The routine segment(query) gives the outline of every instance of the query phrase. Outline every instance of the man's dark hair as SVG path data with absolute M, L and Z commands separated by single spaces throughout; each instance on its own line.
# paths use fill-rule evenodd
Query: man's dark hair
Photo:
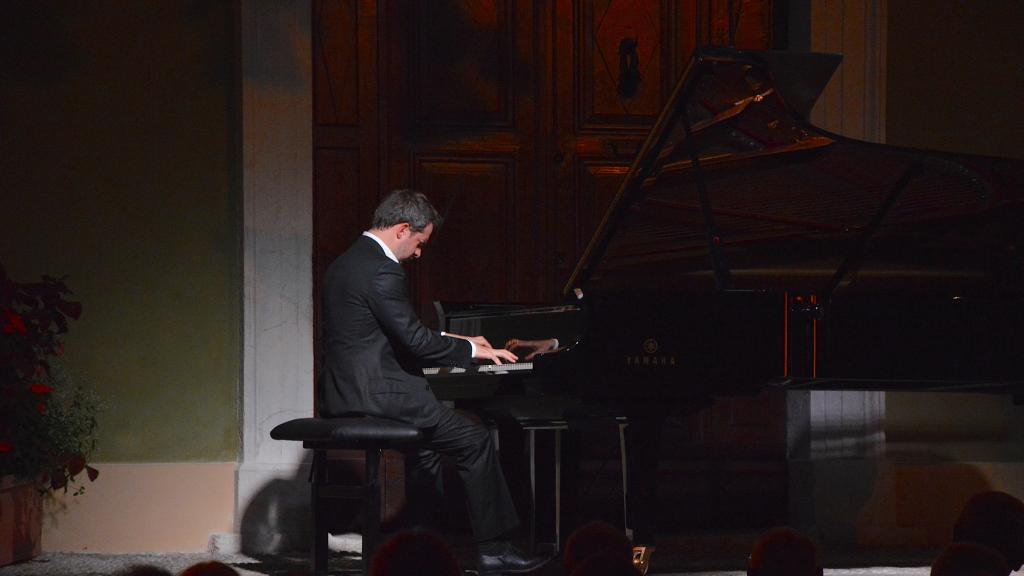
M 752 576 L 820 576 L 822 572 L 818 557 L 817 546 L 808 538 L 788 527 L 780 527 L 767 530 L 755 542 L 748 560 L 747 575 Z
M 602 555 L 602 562 L 610 563 L 620 567 L 624 562 L 632 567 L 633 546 L 631 542 L 623 530 L 603 521 L 591 521 L 574 530 L 567 539 L 562 558 L 566 574 L 571 574 L 587 560 L 592 557 Z
M 967 574 L 979 576 L 1008 576 L 1011 571 L 1002 555 L 996 550 L 988 546 L 972 542 L 952 542 L 943 549 L 933 562 L 930 573 L 931 576 L 958 576 Z
M 429 224 L 433 224 L 435 229 L 441 226 L 443 219 L 424 194 L 413 189 L 400 189 L 393 191 L 379 204 L 374 213 L 372 224 L 373 229 L 383 229 L 403 223 L 408 223 L 414 232 L 422 232 Z

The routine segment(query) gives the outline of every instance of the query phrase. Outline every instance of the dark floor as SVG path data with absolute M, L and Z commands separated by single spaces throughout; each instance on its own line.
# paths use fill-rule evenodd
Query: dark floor
M 219 560 L 232 566 L 243 576 L 285 576 L 298 573 L 307 566 L 303 558 L 274 557 L 260 558 L 203 554 L 145 554 L 123 555 L 54 553 L 47 553 L 31 561 L 11 566 L 0 568 L 0 576 L 111 576 L 133 565 L 142 564 L 160 566 L 176 574 L 196 562 L 211 560 Z M 928 566 L 903 567 L 883 565 L 852 568 L 826 568 L 825 576 L 929 576 Z M 663 562 L 655 561 L 651 573 L 666 576 L 745 576 L 745 572 L 740 570 L 703 570 L 696 568 L 683 571 L 665 571 Z M 331 561 L 330 570 L 332 575 L 357 575 L 361 573 L 359 558 L 335 556 Z M 555 576 L 563 573 L 556 564 L 538 572 L 536 576 Z
M 155 565 L 176 573 L 200 561 L 218 560 L 233 566 L 243 576 L 288 576 L 305 573 L 309 564 L 303 555 L 249 556 L 237 554 L 180 553 L 176 554 L 130 554 L 120 555 L 98 554 L 47 553 L 31 561 L 16 565 L 0 568 L 0 576 L 111 576 L 135 564 Z M 744 564 L 755 535 L 739 533 L 735 534 L 677 534 L 662 538 L 652 562 L 651 574 L 663 575 L 718 576 L 744 576 Z M 830 553 L 826 551 L 823 558 L 827 576 L 928 576 L 930 561 L 935 551 L 906 552 Z M 330 570 L 333 575 L 360 575 L 361 561 L 357 555 L 336 553 L 331 556 Z M 535 576 L 565 576 L 559 562 L 555 560 L 539 572 Z M 463 565 L 473 565 L 472 549 L 455 543 L 455 549 Z

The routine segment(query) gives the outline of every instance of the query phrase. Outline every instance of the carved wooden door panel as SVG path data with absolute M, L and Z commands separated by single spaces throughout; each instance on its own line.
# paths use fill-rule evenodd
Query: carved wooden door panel
M 551 103 L 550 134 L 541 134 L 550 151 L 547 189 L 558 199 L 555 203 L 557 272 L 552 279 L 560 288 L 572 270 L 691 55 L 698 45 L 728 45 L 731 38 L 739 48 L 758 50 L 771 48 L 771 0 L 681 0 L 669 2 L 654 0 L 595 0 L 584 2 L 561 0 L 553 4 L 541 46 L 550 54 L 548 71 L 554 97 Z
M 388 164 L 391 188 L 409 186 L 424 191 L 445 215 L 445 225 L 431 240 L 427 255 L 411 267 L 417 308 L 429 319 L 430 300 L 466 302 L 545 302 L 543 264 L 550 249 L 546 235 L 550 202 L 541 184 L 537 152 L 538 79 L 534 70 L 538 56 L 535 43 L 536 14 L 533 2 L 505 0 L 434 0 L 430 2 L 397 2 L 390 5 L 387 63 L 389 133 Z
M 553 4 L 549 42 L 551 55 L 550 74 L 553 87 L 548 188 L 556 199 L 556 265 L 553 290 L 559 290 L 575 265 L 648 132 L 664 104 L 687 59 L 698 43 L 698 3 L 694 0 L 672 2 L 616 0 L 577 2 L 562 0 Z
M 408 2 L 391 0 L 385 9 L 386 37 L 379 58 L 387 145 L 382 151 L 385 189 L 403 187 L 421 188 L 445 213 L 447 224 L 432 242 L 428 256 L 412 267 L 414 292 L 420 312 L 430 311 L 429 300 L 489 302 L 551 302 L 555 299 L 695 46 L 704 43 L 727 43 L 738 5 L 742 15 L 735 36 L 741 47 L 767 48 L 771 25 L 769 0 L 585 0 L 525 1 L 499 0 Z
M 329 264 L 348 247 L 358 234 L 367 227 L 378 199 L 379 180 L 378 121 L 378 98 L 380 91 L 377 64 L 379 36 L 376 25 L 379 13 L 376 0 L 315 0 L 312 4 L 313 53 L 314 151 L 314 266 L 315 350 L 319 351 L 321 288 L 323 274 Z

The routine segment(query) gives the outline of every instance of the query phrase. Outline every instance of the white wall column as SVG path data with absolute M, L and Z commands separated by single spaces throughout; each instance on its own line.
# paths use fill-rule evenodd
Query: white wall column
M 238 473 L 236 524 L 243 550 L 270 551 L 297 544 L 281 535 L 307 532 L 308 495 L 306 455 L 298 443 L 273 441 L 268 432 L 281 421 L 313 415 L 312 189 L 313 185 L 311 11 L 309 1 L 244 0 L 240 3 L 243 219 L 244 329 L 242 412 L 243 451 Z

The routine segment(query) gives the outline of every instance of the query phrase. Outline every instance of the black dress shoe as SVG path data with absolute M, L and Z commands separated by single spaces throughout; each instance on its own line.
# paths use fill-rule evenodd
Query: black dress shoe
M 503 574 L 515 574 L 531 572 L 539 568 L 553 558 L 553 554 L 530 556 L 519 550 L 510 543 L 505 545 L 504 550 L 496 551 L 481 551 L 478 556 L 477 568 L 479 576 L 491 576 Z

